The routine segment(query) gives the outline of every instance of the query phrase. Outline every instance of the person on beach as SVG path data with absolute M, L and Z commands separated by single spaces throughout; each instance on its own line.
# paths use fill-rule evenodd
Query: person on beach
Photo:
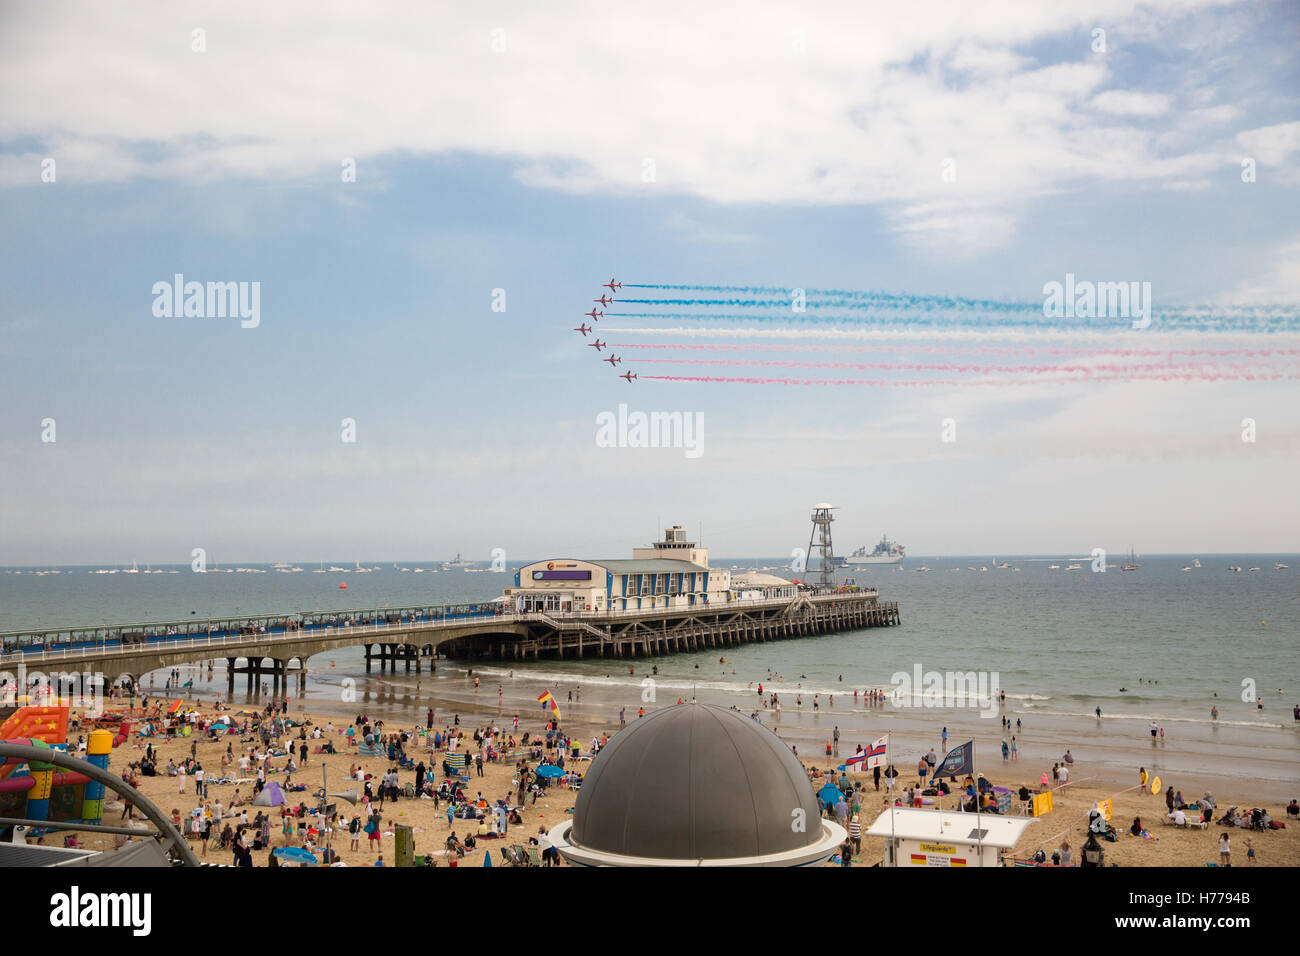
M 1212 720 L 1217 721 L 1218 717 L 1218 712 L 1217 705 L 1212 706 L 1211 714 Z
M 1003 738 L 1001 745 L 1002 757 L 1004 761 L 1009 761 L 1010 755 L 1010 748 L 1007 740 Z
M 1225 832 L 1220 835 L 1219 843 L 1220 865 L 1226 867 L 1231 865 L 1230 840 L 1228 834 Z
M 1148 775 L 1144 767 L 1141 767 L 1139 773 L 1140 782 L 1139 785 L 1139 792 L 1144 794 L 1148 792 Z
M 1010 742 L 1011 759 L 1013 762 L 1018 760 L 1018 747 L 1016 737 L 1013 735 Z

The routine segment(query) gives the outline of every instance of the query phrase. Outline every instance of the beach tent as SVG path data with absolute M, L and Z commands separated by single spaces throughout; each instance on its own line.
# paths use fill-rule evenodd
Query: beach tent
M 832 806 L 840 800 L 842 794 L 838 787 L 832 784 L 827 784 L 818 791 L 817 796 L 820 801 L 824 804 Z
M 286 798 L 278 783 L 272 781 L 267 783 L 260 793 L 252 801 L 252 806 L 265 807 L 280 806 L 286 804 Z
M 537 775 L 543 777 L 560 777 L 564 775 L 565 771 L 561 768 L 555 765 L 548 765 L 539 766 L 536 771 Z

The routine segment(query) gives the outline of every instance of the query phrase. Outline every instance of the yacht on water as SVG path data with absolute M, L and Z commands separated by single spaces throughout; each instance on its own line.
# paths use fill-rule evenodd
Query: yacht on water
M 905 547 L 890 540 L 883 534 L 880 541 L 869 553 L 865 545 L 860 547 L 845 558 L 843 563 L 847 566 L 856 566 L 882 564 L 900 564 L 905 557 Z
M 1135 552 L 1131 546 L 1129 558 L 1120 568 L 1121 571 L 1136 571 L 1140 566 L 1137 564 Z
M 1197 568 L 1201 568 L 1201 563 L 1198 558 L 1194 558 L 1193 563 L 1193 567 Z
M 1289 566 L 1281 562 L 1277 562 L 1274 567 L 1274 570 L 1288 570 Z

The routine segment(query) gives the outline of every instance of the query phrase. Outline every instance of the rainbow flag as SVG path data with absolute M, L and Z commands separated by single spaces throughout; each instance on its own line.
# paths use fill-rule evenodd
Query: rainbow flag
M 539 703 L 549 703 L 556 720 L 560 720 L 560 712 L 557 703 L 549 690 L 538 696 Z

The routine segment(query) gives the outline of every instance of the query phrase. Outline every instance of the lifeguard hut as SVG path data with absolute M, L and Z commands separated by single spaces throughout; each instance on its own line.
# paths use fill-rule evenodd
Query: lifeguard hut
M 867 836 L 885 840 L 882 867 L 932 866 L 937 867 L 1001 867 L 1003 855 L 1018 843 L 1026 827 L 1035 822 L 1031 817 L 1011 817 L 989 813 L 952 812 L 929 809 L 891 807 L 880 815 L 866 832 Z

